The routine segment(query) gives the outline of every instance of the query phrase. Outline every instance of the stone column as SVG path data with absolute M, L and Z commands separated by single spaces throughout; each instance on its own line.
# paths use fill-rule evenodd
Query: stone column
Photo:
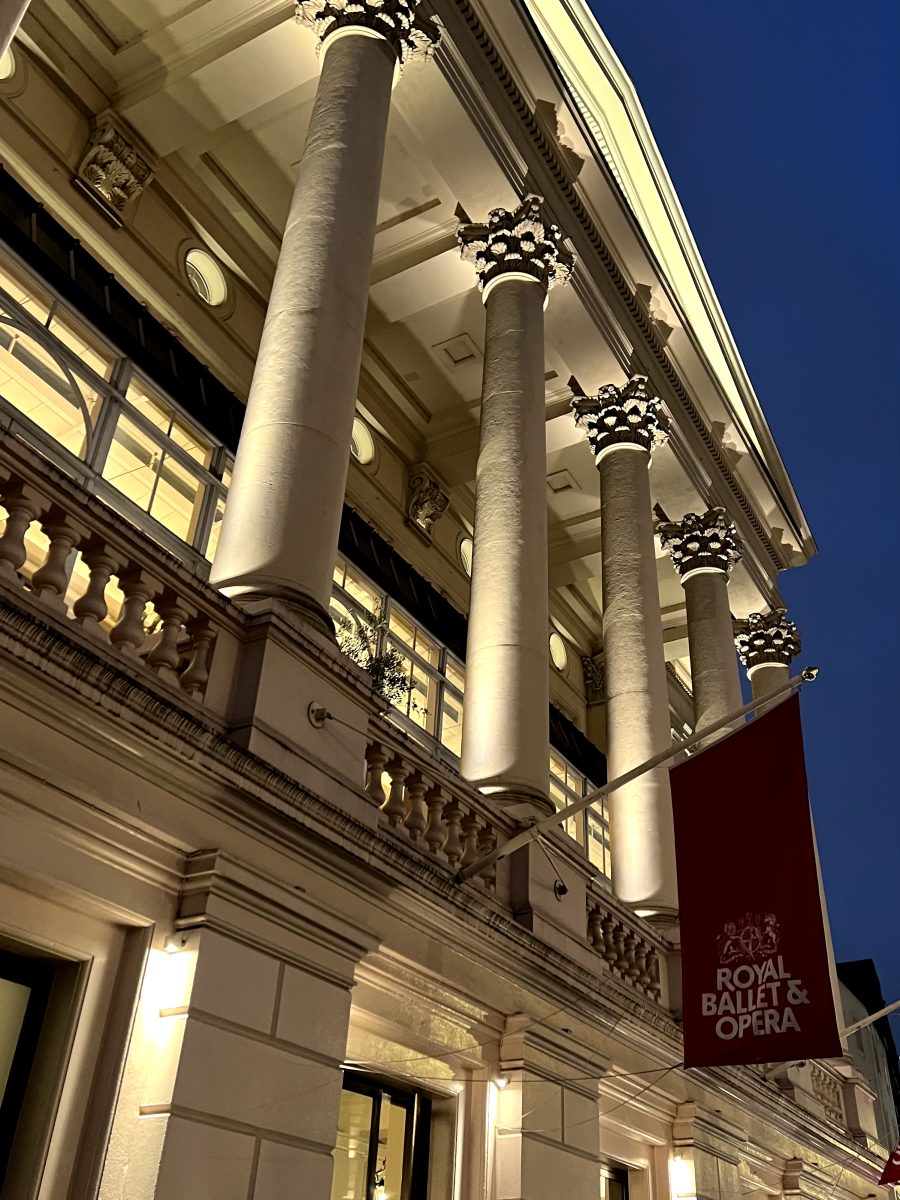
M 688 512 L 679 523 L 660 523 L 657 528 L 662 545 L 668 549 L 685 591 L 696 731 L 700 730 L 741 707 L 742 698 L 728 594 L 728 580 L 731 569 L 741 558 L 741 546 L 737 531 L 723 507 L 715 507 L 700 515 Z M 720 731 L 714 740 L 728 731 Z
M 787 619 L 785 608 L 775 608 L 769 614 L 751 613 L 746 620 L 737 622 L 735 628 L 735 643 L 740 659 L 746 670 L 754 700 L 761 700 L 787 683 L 790 677 L 791 661 L 801 650 L 801 641 L 796 625 Z
M 0 0 L 0 58 L 8 50 L 16 34 L 29 5 L 29 0 Z
M 332 633 L 328 609 L 349 458 L 391 89 L 397 63 L 437 41 L 437 27 L 416 15 L 418 0 L 364 0 L 351 6 L 326 0 L 300 0 L 299 14 L 314 25 L 322 40 L 321 74 L 264 326 L 211 581 L 230 597 L 281 597 L 294 605 L 314 624 Z
M 468 632 L 462 760 L 463 777 L 521 814 L 553 811 L 548 796 L 549 633 L 543 308 L 549 288 L 568 279 L 573 260 L 560 244 L 561 232 L 546 220 L 541 199 L 530 195 L 515 211 L 493 210 L 486 224 L 465 224 L 458 233 L 464 256 L 474 262 L 487 311 L 480 436 L 476 476 L 474 547 Z
M 666 440 L 669 425 L 658 398 L 648 393 L 646 377 L 634 376 L 623 389 L 608 384 L 594 397 L 577 396 L 572 402 L 576 423 L 585 428 L 600 474 L 603 629 L 607 715 L 607 761 L 611 779 L 647 760 L 671 744 L 666 671 L 658 588 L 649 471 L 652 450 Z M 667 768 L 660 766 L 610 795 L 610 832 L 613 886 L 617 895 L 646 914 L 677 912 L 677 900 L 671 796 Z

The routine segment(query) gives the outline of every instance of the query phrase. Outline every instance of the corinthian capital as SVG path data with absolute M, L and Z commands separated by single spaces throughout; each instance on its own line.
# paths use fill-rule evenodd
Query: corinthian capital
M 541 197 L 529 194 L 518 208 L 512 211 L 499 208 L 491 211 L 487 223 L 472 223 L 460 226 L 457 235 L 463 258 L 474 263 L 482 291 L 504 274 L 525 275 L 538 281 L 546 290 L 567 282 L 574 265 L 574 256 L 563 246 L 561 230 L 544 217 L 544 205 Z
M 634 375 L 622 389 L 612 384 L 600 388 L 596 396 L 575 395 L 571 405 L 576 424 L 585 430 L 589 443 L 598 463 L 605 452 L 619 445 L 636 446 L 650 453 L 668 439 L 669 421 L 658 398 L 648 392 L 646 376 Z
M 786 617 L 786 609 L 778 608 L 766 614 L 751 613 L 746 620 L 737 622 L 735 628 L 735 642 L 742 664 L 750 671 L 755 667 L 765 664 L 790 665 L 793 659 L 801 651 L 801 640 L 796 625 Z
M 673 563 L 684 582 L 688 575 L 699 570 L 718 570 L 727 576 L 731 569 L 741 559 L 742 549 L 735 525 L 730 521 L 724 508 L 715 507 L 702 514 L 687 513 L 680 522 L 667 522 L 656 525 L 662 546 L 669 550 Z
M 296 12 L 298 20 L 314 29 L 323 43 L 331 34 L 343 29 L 362 28 L 382 36 L 394 49 L 400 62 L 404 62 L 417 53 L 428 54 L 438 45 L 440 34 L 434 20 L 417 14 L 420 0 L 296 0 Z

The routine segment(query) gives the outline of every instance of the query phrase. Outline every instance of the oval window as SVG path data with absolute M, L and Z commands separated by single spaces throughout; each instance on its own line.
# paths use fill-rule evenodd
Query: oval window
M 471 578 L 474 546 L 472 537 L 464 537 L 459 544 L 458 553 L 460 562 L 467 576 Z
M 185 257 L 185 269 L 189 283 L 196 294 L 207 304 L 214 307 L 223 303 L 227 296 L 227 283 L 225 275 L 215 258 L 205 250 L 195 248 L 188 251 Z
M 558 632 L 555 631 L 550 634 L 549 641 L 549 651 L 552 664 L 560 672 L 564 671 L 567 665 L 568 657 L 566 645 L 564 640 Z
M 374 438 L 369 428 L 361 418 L 357 417 L 353 421 L 351 437 L 351 455 L 363 466 L 371 464 L 375 457 L 375 443 Z

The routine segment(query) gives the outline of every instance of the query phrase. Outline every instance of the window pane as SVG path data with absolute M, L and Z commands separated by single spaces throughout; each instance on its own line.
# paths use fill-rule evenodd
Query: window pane
M 332 1200 L 366 1200 L 368 1188 L 367 1170 L 370 1133 L 373 1117 L 373 1098 L 350 1091 L 342 1091 L 336 1145 L 334 1152 L 334 1170 L 331 1194 Z
M 174 415 L 171 407 L 158 398 L 137 379 L 133 379 L 127 387 L 126 396 L 140 414 L 158 428 L 167 434 L 169 433 Z
M 120 416 L 103 471 L 103 476 L 127 497 L 146 511 L 149 507 L 162 454 L 160 446 L 126 416 Z
M 174 418 L 172 424 L 170 435 L 174 443 L 183 449 L 197 462 L 205 468 L 209 469 L 213 448 L 196 433 L 186 425 Z
M 416 627 L 396 610 L 392 609 L 390 614 L 389 625 L 390 631 L 411 650 L 414 646 L 416 635 Z
M 31 280 L 20 274 L 15 266 L 9 263 L 0 263 L 0 287 L 5 291 L 23 308 L 32 316 L 43 324 L 46 320 L 50 306 L 50 298 Z
M 49 326 L 51 333 L 83 362 L 88 367 L 103 378 L 107 378 L 115 360 L 112 354 L 107 351 L 67 313 L 57 310 Z
M 382 1116 L 376 1170 L 376 1184 L 383 1183 L 385 1200 L 398 1200 L 408 1192 L 404 1184 L 404 1167 L 406 1163 L 407 1115 L 405 1108 L 388 1101 L 386 1097 L 382 1101 Z
M 443 745 L 457 756 L 461 755 L 462 716 L 463 708 L 461 699 L 445 687 L 443 693 L 442 720 L 440 736 Z
M 446 668 L 445 672 L 447 680 L 462 693 L 464 692 L 464 671 L 448 656 L 446 662 Z
M 16 1050 L 32 989 L 26 985 L 7 979 L 0 978 L 0 1102 L 2 1102 L 5 1092 L 10 1070 Z
M 381 604 L 381 596 L 348 566 L 343 586 L 347 593 L 359 602 L 368 612 L 373 613 L 379 609 Z
M 73 454 L 83 457 L 86 444 L 86 427 L 85 408 L 91 418 L 99 402 L 97 395 L 87 388 L 73 383 L 56 360 L 38 342 L 5 323 L 0 323 L 0 396 L 22 412 Z
M 169 455 L 164 455 L 161 462 L 156 489 L 150 508 L 151 515 L 178 537 L 189 543 L 193 540 L 204 490 L 201 480 Z
M 212 561 L 215 555 L 225 509 L 225 496 L 219 495 L 217 499 L 208 541 L 205 553 L 206 560 Z

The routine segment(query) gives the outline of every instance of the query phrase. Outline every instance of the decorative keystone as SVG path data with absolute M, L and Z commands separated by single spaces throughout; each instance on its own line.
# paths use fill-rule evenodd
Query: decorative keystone
M 732 567 L 741 559 L 742 549 L 735 525 L 728 517 L 725 508 L 715 507 L 702 514 L 687 513 L 680 522 L 667 522 L 656 525 L 662 546 L 668 549 L 675 567 L 683 581 L 691 573 L 701 569 L 722 571 L 727 577 Z
M 123 214 L 151 181 L 153 174 L 150 157 L 127 126 L 117 114 L 110 110 L 97 115 L 76 174 L 74 182 L 98 203 L 106 215 L 117 225 L 123 224 Z
M 518 208 L 511 212 L 501 208 L 491 210 L 487 223 L 472 223 L 460 226 L 457 235 L 463 258 L 475 265 L 480 287 L 483 291 L 494 280 L 507 273 L 520 273 L 533 277 L 547 290 L 568 281 L 575 262 L 574 255 L 563 246 L 560 228 L 545 219 L 543 198 L 529 194 Z
M 409 485 L 411 496 L 408 509 L 408 514 L 411 524 L 430 541 L 433 524 L 447 509 L 449 502 L 449 495 L 426 463 L 418 463 L 410 470 Z
M 801 640 L 796 625 L 786 617 L 787 609 L 777 608 L 766 614 L 751 613 L 746 620 L 737 622 L 735 628 L 735 642 L 742 665 L 749 670 L 764 664 L 776 664 L 788 667 L 801 650 Z
M 668 439 L 669 421 L 658 398 L 649 393 L 647 376 L 633 375 L 622 389 L 610 384 L 600 388 L 596 396 L 574 395 L 571 405 L 576 425 L 584 429 L 593 452 L 598 463 L 603 453 L 617 445 L 635 445 L 650 453 Z
M 418 14 L 419 0 L 296 0 L 296 14 L 298 21 L 314 29 L 322 43 L 332 34 L 342 29 L 360 27 L 379 34 L 391 45 L 401 63 L 418 54 L 424 56 L 431 54 L 440 42 L 440 31 L 434 20 Z

